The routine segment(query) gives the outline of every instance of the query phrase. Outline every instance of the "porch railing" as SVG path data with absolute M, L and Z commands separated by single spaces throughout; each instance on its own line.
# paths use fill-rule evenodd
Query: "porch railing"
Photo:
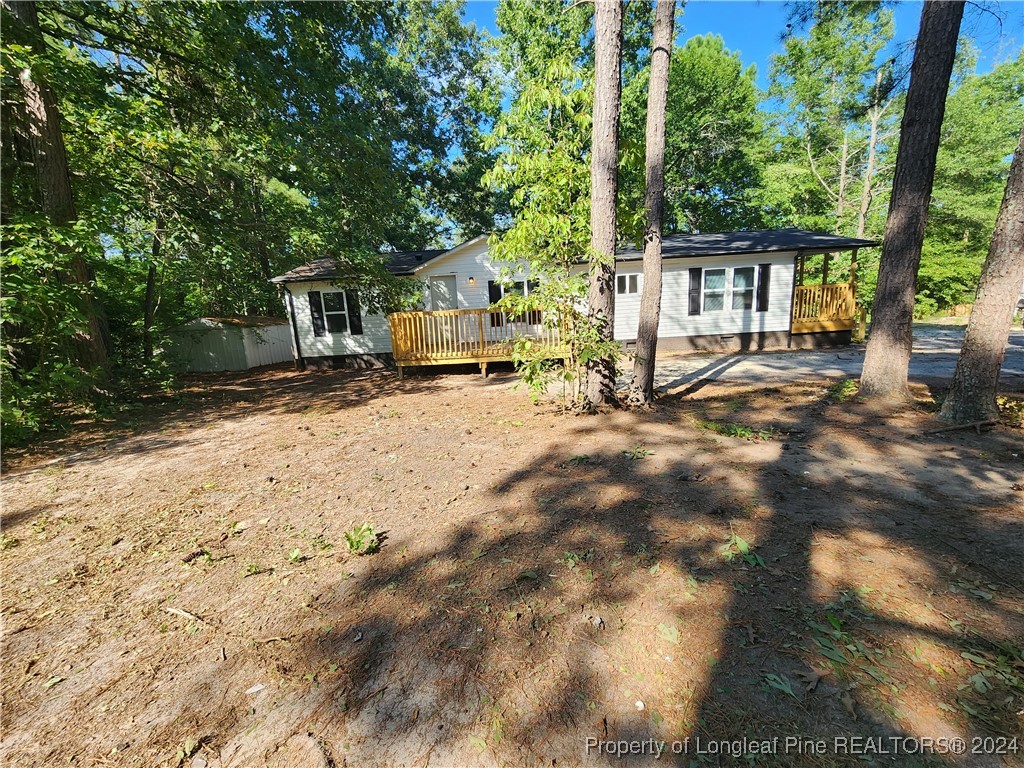
M 439 363 L 485 362 L 511 359 L 515 338 L 526 337 L 533 339 L 543 348 L 550 349 L 552 357 L 559 357 L 559 336 L 556 329 L 545 327 L 538 312 L 530 312 L 520 316 L 489 309 L 461 309 L 438 311 L 412 311 L 393 313 L 388 316 L 391 334 L 393 355 L 397 365 L 425 365 Z
M 854 286 L 849 283 L 836 283 L 832 284 L 797 286 L 794 292 L 792 322 L 792 333 L 804 333 L 837 330 L 850 330 L 855 326 L 856 302 Z

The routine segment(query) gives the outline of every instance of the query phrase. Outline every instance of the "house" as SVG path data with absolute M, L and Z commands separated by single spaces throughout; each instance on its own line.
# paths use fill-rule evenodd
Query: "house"
M 849 343 L 856 320 L 856 253 L 859 248 L 878 246 L 876 242 L 796 229 L 674 235 L 664 238 L 663 294 L 659 334 L 659 350 L 757 350 L 778 347 L 816 347 Z M 525 334 L 557 346 L 557 335 L 533 317 L 513 317 L 489 308 L 509 290 L 528 295 L 535 284 L 523 266 L 505 286 L 498 280 L 502 268 L 488 257 L 488 237 L 483 235 L 449 249 L 384 254 L 391 273 L 422 281 L 425 288 L 424 309 L 383 316 L 366 313 L 355 290 L 347 289 L 331 259 L 320 259 L 272 279 L 283 287 L 297 365 L 301 367 L 365 366 L 395 363 L 399 367 L 450 362 L 478 362 L 485 373 L 487 360 L 510 359 L 512 338 Z M 628 348 L 635 343 L 643 281 L 641 248 L 621 248 L 616 255 L 615 337 Z M 828 282 L 829 254 L 853 251 L 851 274 L 842 282 Z M 803 285 L 805 258 L 826 253 L 822 285 Z

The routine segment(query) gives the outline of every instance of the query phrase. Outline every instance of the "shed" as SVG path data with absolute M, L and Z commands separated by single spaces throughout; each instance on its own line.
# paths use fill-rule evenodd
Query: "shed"
M 242 317 L 198 318 L 169 331 L 168 357 L 184 370 L 194 372 L 238 371 L 293 360 L 292 345 L 288 322 L 285 318 L 257 316 L 240 316 Z

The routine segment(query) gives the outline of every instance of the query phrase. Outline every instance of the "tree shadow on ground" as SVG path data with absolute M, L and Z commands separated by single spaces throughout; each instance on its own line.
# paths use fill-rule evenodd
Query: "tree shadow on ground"
M 645 418 L 621 414 L 576 422 L 562 443 L 496 479 L 484 504 L 434 542 L 404 540 L 401 533 L 352 580 L 335 584 L 317 600 L 317 619 L 297 630 L 284 666 L 317 678 L 317 691 L 292 693 L 308 704 L 303 725 L 331 759 L 360 764 L 649 764 L 651 755 L 615 756 L 586 749 L 587 741 L 680 740 L 686 751 L 661 758 L 682 765 L 719 765 L 723 755 L 697 751 L 697 736 L 707 744 L 792 737 L 828 743 L 827 755 L 778 753 L 749 758 L 757 765 L 850 765 L 898 759 L 837 748 L 833 739 L 848 736 L 947 738 L 1021 729 L 1013 714 L 1023 701 L 1010 676 L 991 675 L 985 692 L 957 690 L 997 662 L 1021 634 L 1021 517 L 1008 512 L 1010 468 L 979 467 L 947 452 L 959 443 L 934 435 L 930 471 L 956 480 L 937 493 L 926 478 L 916 481 L 903 444 L 836 435 L 836 421 L 826 418 L 800 434 L 803 445 L 791 450 L 703 435 L 681 424 L 679 401 L 665 401 L 660 413 Z M 266 754 L 268 742 L 243 736 L 224 745 L 225 764 L 244 764 Z M 899 755 L 901 764 L 953 764 L 954 757 L 939 755 Z M 273 706 L 254 722 L 255 729 L 281 715 Z M 284 616 L 280 626 L 295 629 L 304 620 Z M 853 467 L 853 460 L 870 452 L 875 460 Z M 1010 451 L 1017 436 L 1009 434 L 999 445 Z M 1001 586 L 979 599 L 987 584 Z
M 1019 473 L 1020 432 L 927 435 L 892 418 L 822 401 L 821 386 L 783 408 L 788 389 L 695 401 L 665 396 L 654 414 L 615 413 L 563 421 L 530 431 L 527 459 L 506 468 L 494 461 L 473 469 L 482 487 L 455 492 L 425 526 L 413 498 L 389 520 L 389 539 L 380 553 L 366 557 L 318 555 L 328 567 L 259 582 L 238 574 L 246 563 L 182 564 L 188 541 L 144 556 L 162 567 L 144 583 L 113 581 L 97 614 L 112 610 L 127 591 L 148 593 L 138 616 L 140 643 L 104 638 L 118 652 L 101 660 L 94 689 L 70 679 L 47 693 L 37 686 L 5 708 L 5 717 L 61 718 L 62 696 L 79 711 L 88 740 L 74 746 L 112 761 L 108 706 L 130 742 L 120 753 L 126 764 L 174 764 L 174 748 L 159 754 L 152 745 L 177 745 L 194 732 L 219 765 L 647 765 L 650 753 L 625 758 L 587 749 L 587 741 L 677 740 L 687 751 L 661 757 L 668 764 L 834 765 L 955 763 L 944 755 L 769 754 L 731 761 L 695 745 L 741 739 L 930 736 L 1017 733 L 1022 702 L 1010 646 L 1023 635 L 1019 497 L 1009 490 Z M 411 449 L 450 452 L 452 461 L 422 480 L 438 486 L 461 477 L 474 453 L 439 432 L 411 441 L 412 422 L 394 421 L 393 432 L 367 431 L 360 443 L 408 441 Z M 770 412 L 773 440 L 728 439 L 700 426 L 710 417 L 762 428 Z M 198 594 L 213 601 L 197 621 L 165 614 Z M 254 514 L 286 515 L 287 496 L 267 496 Z M 462 401 L 451 398 L 423 419 L 449 418 Z M 38 764 L 66 757 L 67 743 L 53 743 Z M 302 584 L 303 594 L 279 601 L 289 577 Z M 66 631 L 81 632 L 89 617 L 75 614 Z M 163 654 L 184 638 L 192 655 Z M 336 407 L 343 418 L 354 394 L 342 392 Z M 179 632 L 152 629 L 158 621 L 175 622 Z M 333 494 L 328 480 L 309 504 Z M 211 598 L 203 583 L 228 584 Z M 349 511 L 340 499 L 325 512 Z M 117 554 L 103 555 L 116 570 Z

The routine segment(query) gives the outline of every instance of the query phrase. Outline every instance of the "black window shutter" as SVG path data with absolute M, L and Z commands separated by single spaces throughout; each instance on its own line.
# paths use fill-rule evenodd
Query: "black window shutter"
M 756 311 L 763 312 L 768 310 L 769 302 L 770 279 L 771 263 L 760 264 L 758 268 L 758 273 L 756 293 Z
M 349 332 L 354 335 L 362 335 L 363 333 L 358 292 L 354 290 L 345 292 L 347 312 L 349 323 Z
M 689 268 L 689 300 L 688 315 L 700 315 L 701 309 L 702 268 Z
M 320 291 L 309 291 L 308 293 L 314 336 L 319 337 L 326 335 L 326 325 Z
M 488 280 L 488 289 L 489 301 L 491 305 L 498 303 L 502 298 L 502 292 L 500 284 L 493 280 Z M 504 323 L 502 314 L 492 310 L 490 314 L 490 323 L 492 327 L 502 326 Z

